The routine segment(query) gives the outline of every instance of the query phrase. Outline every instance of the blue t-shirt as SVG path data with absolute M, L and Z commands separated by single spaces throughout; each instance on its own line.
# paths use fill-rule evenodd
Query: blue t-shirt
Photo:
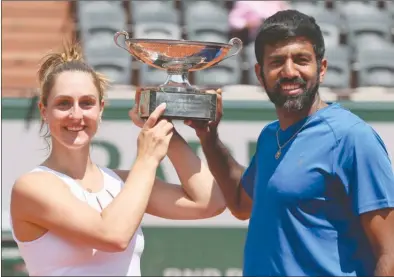
M 278 161 L 275 157 L 277 150 L 276 132 L 279 127 L 278 120 L 265 127 L 259 136 L 256 152 L 241 181 L 245 190 L 253 200 L 253 205 L 244 252 L 244 276 L 295 276 L 329 276 L 372 276 L 375 266 L 374 256 L 362 228 L 359 215 L 366 212 L 387 207 L 394 207 L 394 174 L 388 154 L 380 137 L 371 127 L 358 117 L 336 103 L 320 110 L 310 117 L 298 122 L 279 134 L 281 146 L 305 123 L 304 129 L 285 146 Z

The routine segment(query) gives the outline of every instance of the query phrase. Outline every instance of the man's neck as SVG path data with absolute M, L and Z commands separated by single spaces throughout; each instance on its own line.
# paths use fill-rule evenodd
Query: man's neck
M 54 143 L 52 149 L 51 154 L 43 164 L 43 165 L 60 172 L 65 174 L 73 178 L 78 180 L 82 180 L 88 171 L 94 170 L 94 165 L 90 158 L 89 149 L 89 145 L 83 148 L 77 149 L 69 149 L 61 145 Z
M 325 102 L 321 101 L 320 97 L 318 96 L 317 95 L 315 99 L 311 105 L 299 111 L 290 111 L 285 108 L 276 108 L 276 112 L 279 120 L 280 128 L 283 130 L 285 130 L 292 125 L 298 122 L 306 117 L 311 115 L 320 109 L 325 107 L 328 106 Z

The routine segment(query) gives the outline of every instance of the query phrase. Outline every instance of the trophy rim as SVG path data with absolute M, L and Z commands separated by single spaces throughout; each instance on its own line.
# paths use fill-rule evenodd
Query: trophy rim
M 176 44 L 191 45 L 212 46 L 228 47 L 232 47 L 233 45 L 228 43 L 212 42 L 206 41 L 208 42 L 202 41 L 189 40 L 177 39 L 155 39 L 151 38 L 147 39 L 141 38 L 142 39 L 134 38 L 129 38 L 125 41 L 132 43 L 140 43 L 144 42 L 149 43 L 168 44 L 172 45 Z

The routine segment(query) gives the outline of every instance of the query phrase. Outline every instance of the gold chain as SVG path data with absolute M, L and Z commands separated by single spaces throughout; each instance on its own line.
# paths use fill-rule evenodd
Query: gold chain
M 275 158 L 278 159 L 280 158 L 282 151 L 283 148 L 294 138 L 295 138 L 298 133 L 302 130 L 312 117 L 312 115 L 297 131 L 297 132 L 290 137 L 283 145 L 280 145 L 279 139 L 279 135 L 280 125 L 278 128 L 276 132 L 276 136 L 278 148 L 278 150 L 275 155 Z M 316 112 L 320 110 L 320 108 L 319 107 L 316 111 Z

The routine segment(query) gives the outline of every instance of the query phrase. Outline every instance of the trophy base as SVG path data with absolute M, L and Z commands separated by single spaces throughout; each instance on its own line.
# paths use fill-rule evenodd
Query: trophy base
M 213 121 L 216 119 L 217 94 L 213 94 L 198 92 L 174 92 L 174 90 L 165 88 L 149 88 L 141 91 L 140 103 L 138 108 L 140 117 L 144 119 L 148 118 L 153 111 L 162 103 L 166 103 L 166 109 L 162 117 L 172 120 L 174 119 L 183 120 L 190 120 Z

